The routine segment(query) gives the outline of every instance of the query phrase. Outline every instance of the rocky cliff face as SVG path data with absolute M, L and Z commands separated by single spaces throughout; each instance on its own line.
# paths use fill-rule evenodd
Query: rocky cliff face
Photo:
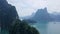
M 38 9 L 35 15 L 32 19 L 39 21 L 48 21 L 50 17 L 49 16 L 48 11 L 47 13 L 47 8 L 43 8 L 45 9 Z
M 10 26 L 10 23 L 11 25 L 13 21 L 18 18 L 18 15 L 16 10 L 14 6 L 12 6 L 9 4 L 8 4 L 6 0 L 0 0 L 0 24 L 1 28 L 6 28 Z

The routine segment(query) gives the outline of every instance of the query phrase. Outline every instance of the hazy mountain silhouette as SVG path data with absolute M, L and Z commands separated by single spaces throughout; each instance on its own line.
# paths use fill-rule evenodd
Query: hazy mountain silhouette
M 38 22 L 38 21 L 49 21 L 50 20 L 50 16 L 49 13 L 47 12 L 47 8 L 44 8 L 44 9 L 38 9 L 37 12 L 32 14 L 32 17 L 29 18 L 29 19 L 26 19 L 26 21 L 31 23 L 33 22 L 34 23 Z M 27 17 L 26 18 L 27 18 Z
M 10 24 L 17 18 L 18 18 L 18 15 L 16 10 L 15 7 L 9 4 L 8 4 L 6 0 L 0 0 L 0 26 L 2 29 L 5 28 L 9 27 Z
M 43 8 L 45 9 L 38 9 L 34 16 L 32 18 L 33 20 L 42 21 L 60 21 L 60 14 L 59 13 L 53 14 L 48 13 L 47 8 Z
M 31 24 L 33 22 L 37 22 L 40 21 L 40 22 L 43 21 L 48 21 L 46 22 L 51 21 L 60 21 L 60 14 L 56 13 L 58 14 L 52 14 L 48 13 L 47 8 L 43 8 L 45 9 L 38 9 L 36 13 L 32 15 L 33 17 L 28 18 L 27 21 L 30 20 Z M 27 17 L 26 16 L 26 18 L 27 18 Z M 31 21 L 32 21 L 32 22 L 31 22 Z
M 38 9 L 37 12 L 36 12 L 34 17 L 31 18 L 38 21 L 47 21 L 51 18 L 50 17 L 47 11 L 47 8 L 43 8 L 45 9 Z
M 60 14 L 50 14 L 51 19 L 49 20 L 54 21 L 59 21 L 60 23 Z

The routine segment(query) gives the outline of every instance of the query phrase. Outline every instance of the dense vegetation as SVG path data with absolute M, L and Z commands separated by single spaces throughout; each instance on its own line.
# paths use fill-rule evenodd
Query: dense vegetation
M 0 29 L 1 33 L 0 34 L 9 34 L 7 33 L 12 34 L 39 34 L 39 33 L 35 28 L 30 26 L 31 25 L 28 25 L 26 21 L 22 20 L 24 21 L 20 21 L 15 7 L 9 4 L 8 3 L 6 0 L 0 0 L 0 25 L 1 31 Z
M 39 34 L 39 32 L 35 29 L 37 28 L 32 27 L 25 21 L 20 21 L 18 18 L 15 22 L 15 24 L 11 26 L 11 29 L 9 30 L 9 34 Z

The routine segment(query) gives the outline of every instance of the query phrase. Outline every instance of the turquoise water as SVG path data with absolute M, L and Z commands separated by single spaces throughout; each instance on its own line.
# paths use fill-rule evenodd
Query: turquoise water
M 3 34 L 8 34 L 10 33 L 6 30 L 1 30 L 1 27 L 0 29 L 0 33 Z
M 4 30 L 3 29 L 1 33 L 4 34 L 9 34 L 8 31 Z
M 37 23 L 33 25 L 33 26 L 37 28 L 40 33 L 41 34 L 60 34 L 60 22 L 47 22 L 49 23 L 44 24 L 46 23 Z
M 31 26 L 34 26 L 40 33 L 41 34 L 60 34 L 60 22 L 54 22 L 42 23 L 38 22 L 40 23 L 36 23 Z M 0 29 L 0 33 L 3 34 L 8 34 L 8 31 L 4 30 L 3 29 L 1 33 L 1 27 Z

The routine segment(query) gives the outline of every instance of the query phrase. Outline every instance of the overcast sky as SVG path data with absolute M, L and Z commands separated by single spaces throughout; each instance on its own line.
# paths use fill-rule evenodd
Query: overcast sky
M 47 7 L 49 13 L 60 12 L 60 0 L 7 0 L 9 4 L 11 4 L 15 6 L 17 11 L 20 17 L 21 15 L 21 17 L 31 15 L 32 13 L 37 11 L 37 9 L 41 9 L 42 8 Z

